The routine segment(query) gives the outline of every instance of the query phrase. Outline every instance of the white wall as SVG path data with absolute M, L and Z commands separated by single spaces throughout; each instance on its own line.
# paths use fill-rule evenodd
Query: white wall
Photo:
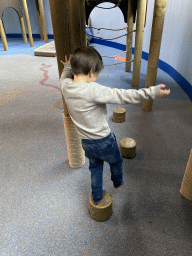
M 167 5 L 161 49 L 160 59 L 172 66 L 175 69 L 192 85 L 192 17 L 191 13 L 192 7 L 192 0 L 187 0 L 183 1 L 179 0 L 167 0 Z M 115 29 L 123 28 L 127 25 L 124 21 L 123 14 L 119 8 L 108 10 L 104 10 L 95 8 L 90 15 L 90 25 L 96 27 L 103 27 Z M 14 10 L 7 8 L 4 13 L 4 21 L 6 33 L 21 33 L 19 21 Z M 143 51 L 149 52 L 150 39 L 152 22 L 153 16 L 154 0 L 150 0 L 148 3 L 148 7 L 146 25 L 144 33 Z M 32 30 L 32 33 L 39 34 L 39 30 L 35 5 L 35 0 L 27 0 Z M 43 0 L 47 27 L 48 34 L 53 34 L 49 5 L 49 0 Z M 101 31 L 100 36 L 104 38 L 113 38 L 119 35 L 125 34 L 127 30 L 120 32 Z M 124 37 L 113 41 L 123 44 L 126 44 L 126 38 Z M 109 7 L 114 5 L 111 3 L 104 3 L 99 6 Z M 92 33 L 97 36 L 97 31 Z
M 190 0 L 180 1 L 182 0 L 168 0 L 167 5 L 164 28 L 160 58 L 161 59 L 172 66 L 174 68 L 188 80 L 192 85 L 192 1 Z
M 192 1 L 190 0 L 180 1 L 182 0 L 168 0 L 167 4 L 164 27 L 161 46 L 160 59 L 172 66 L 175 69 L 192 85 L 192 14 L 191 16 L 192 8 Z M 90 16 L 90 24 L 95 27 L 119 28 L 123 28 L 127 25 L 124 21 L 123 15 L 119 8 L 114 9 L 106 10 L 95 8 L 92 12 Z M 143 47 L 143 51 L 149 52 L 150 41 L 154 6 L 154 0 L 150 0 L 148 3 L 146 25 L 144 32 Z M 105 38 L 111 38 L 122 34 L 122 32 L 117 33 L 109 32 L 103 32 L 99 35 Z M 120 43 L 126 44 L 126 40 L 125 37 L 113 41 Z M 98 6 L 109 7 L 114 5 L 110 3 L 105 3 Z M 93 30 L 94 35 L 97 36 L 96 30 Z M 134 38 L 133 40 L 133 47 L 134 45 Z

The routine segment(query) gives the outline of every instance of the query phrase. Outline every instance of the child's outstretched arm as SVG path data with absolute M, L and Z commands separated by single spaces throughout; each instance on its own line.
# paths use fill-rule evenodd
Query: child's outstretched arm
M 61 60 L 61 62 L 64 66 L 63 72 L 62 72 L 60 80 L 66 79 L 67 78 L 71 78 L 72 80 L 73 76 L 71 70 L 70 60 L 71 58 L 71 53 L 68 58 L 68 55 L 65 55 L 65 62 Z
M 111 104 L 136 104 L 145 101 L 149 100 L 153 100 L 157 98 L 163 98 L 169 95 L 170 93 L 170 89 L 165 89 L 165 85 L 163 84 L 158 85 L 149 87 L 150 88 L 143 88 L 138 90 L 134 89 L 120 89 L 114 88 L 114 89 L 97 84 L 95 85 L 93 89 L 93 95 L 89 95 L 91 96 L 89 98 L 93 97 L 94 102 L 100 103 Z

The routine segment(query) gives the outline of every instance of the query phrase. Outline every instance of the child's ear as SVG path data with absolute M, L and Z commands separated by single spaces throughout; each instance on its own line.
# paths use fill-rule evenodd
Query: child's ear
M 92 70 L 90 70 L 89 75 L 90 79 L 93 75 L 93 74 Z

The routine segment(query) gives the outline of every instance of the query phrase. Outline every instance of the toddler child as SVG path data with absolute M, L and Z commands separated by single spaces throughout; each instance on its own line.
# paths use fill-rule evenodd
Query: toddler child
M 123 104 L 138 103 L 144 101 L 167 96 L 170 94 L 170 90 L 166 90 L 163 84 L 151 87 L 147 89 L 145 88 L 137 90 L 133 89 L 120 89 L 107 87 L 100 84 L 96 83 L 97 78 L 103 67 L 103 63 L 102 58 L 96 49 L 90 46 L 84 46 L 75 50 L 73 54 L 69 58 L 65 55 L 64 69 L 60 78 L 62 92 L 71 118 L 75 125 L 82 141 L 82 146 L 85 152 L 85 156 L 89 159 L 89 169 L 91 173 L 91 184 L 93 200 L 95 204 L 98 204 L 101 200 L 105 191 L 103 187 L 103 167 L 104 161 L 110 163 L 111 179 L 115 188 L 119 188 L 123 183 L 122 163 L 123 159 L 121 154 L 114 134 L 112 133 L 106 120 L 107 112 L 106 104 Z

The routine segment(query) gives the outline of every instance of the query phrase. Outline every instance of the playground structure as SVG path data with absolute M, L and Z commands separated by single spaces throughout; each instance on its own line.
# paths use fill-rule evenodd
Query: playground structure
M 1 0 L 0 3 L 0 34 L 4 48 L 5 51 L 8 51 L 8 48 L 7 39 L 3 22 L 3 13 L 6 8 L 10 8 L 14 9 L 17 13 L 18 14 L 23 38 L 24 42 L 27 43 L 27 37 L 24 22 L 23 16 L 21 3 L 20 0 Z M 43 0 L 35 0 L 37 13 L 41 38 L 42 40 L 43 38 L 47 44 L 48 42 L 46 24 L 45 20 L 43 4 Z M 34 47 L 32 32 L 31 27 L 28 10 L 27 4 L 27 0 L 22 0 L 22 2 L 28 33 L 31 48 L 32 47 Z
M 90 14 L 91 10 L 100 3 L 105 1 L 95 0 L 91 0 L 87 1 L 83 0 L 68 0 L 64 1 L 60 0 L 49 0 L 55 44 L 59 74 L 59 78 L 63 70 L 63 64 L 60 62 L 65 59 L 65 55 L 69 55 L 78 47 L 86 45 L 86 22 L 88 22 L 88 15 L 86 16 L 86 10 L 88 14 Z M 135 43 L 135 48 L 133 64 L 133 70 L 132 87 L 138 87 L 139 85 L 143 38 L 146 15 L 147 0 L 136 0 L 138 1 L 130 0 L 111 0 L 111 2 L 118 6 L 121 10 L 121 4 L 127 4 L 127 10 L 125 13 L 125 8 L 123 9 L 124 19 L 127 15 L 127 29 L 126 52 L 126 59 L 125 72 L 131 72 L 133 28 L 133 23 L 136 22 Z M 164 21 L 167 0 L 155 0 L 154 7 L 154 12 L 151 36 L 146 82 L 146 87 L 155 86 L 158 64 Z M 74 124 L 69 121 L 70 117 L 68 111 L 63 95 L 62 94 L 63 108 L 63 116 L 65 129 L 73 130 L 73 133 L 68 132 L 67 143 L 68 152 L 70 151 L 70 155 L 68 153 L 70 166 L 76 168 L 81 167 L 83 164 L 84 152 L 81 146 L 81 142 L 78 136 L 74 136 L 75 129 L 73 128 Z M 148 111 L 152 110 L 152 101 L 148 101 L 143 103 L 143 110 Z M 74 162 L 69 158 L 73 151 L 75 155 Z M 86 9 L 86 5 L 90 5 L 88 12 Z M 77 145 L 74 149 L 72 145 Z

